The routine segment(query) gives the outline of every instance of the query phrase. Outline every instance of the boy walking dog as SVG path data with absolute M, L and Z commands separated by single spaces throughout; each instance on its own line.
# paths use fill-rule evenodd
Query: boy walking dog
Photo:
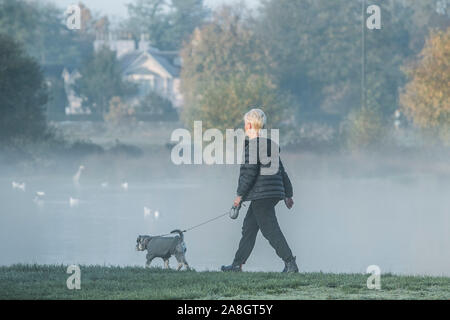
M 272 140 L 261 137 L 260 132 L 266 124 L 266 117 L 263 111 L 259 109 L 253 109 L 244 115 L 245 131 L 248 138 L 245 143 L 245 162 L 241 165 L 237 192 L 237 196 L 234 202 L 234 207 L 239 207 L 243 201 L 251 201 L 250 205 L 243 223 L 241 240 L 232 264 L 227 266 L 222 266 L 221 270 L 225 272 L 236 271 L 242 271 L 242 265 L 246 263 L 254 247 L 259 229 L 275 250 L 277 255 L 286 263 L 283 272 L 293 273 L 298 271 L 296 260 L 279 226 L 275 213 L 275 207 L 280 200 L 284 200 L 287 208 L 291 209 L 294 203 L 292 198 L 293 194 L 292 185 L 279 156 L 279 147 Z M 277 172 L 263 175 L 261 171 L 272 165 L 271 163 L 262 162 L 260 154 L 264 148 L 268 156 L 273 162 L 273 150 L 277 151 L 276 158 L 279 163 Z M 252 160 L 253 154 L 257 154 L 253 162 Z

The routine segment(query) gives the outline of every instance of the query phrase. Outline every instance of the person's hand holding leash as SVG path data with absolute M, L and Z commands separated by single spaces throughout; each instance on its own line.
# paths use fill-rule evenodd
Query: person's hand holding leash
M 241 196 L 237 196 L 234 201 L 233 206 L 236 207 L 240 207 L 241 202 L 242 200 Z
M 286 205 L 287 208 L 290 209 L 293 207 L 294 203 L 293 199 L 291 198 L 285 198 L 284 201 Z
M 230 210 L 229 214 L 231 219 L 237 219 L 239 215 L 239 211 L 241 206 L 242 198 L 241 196 L 237 196 L 234 201 L 233 203 L 233 207 Z

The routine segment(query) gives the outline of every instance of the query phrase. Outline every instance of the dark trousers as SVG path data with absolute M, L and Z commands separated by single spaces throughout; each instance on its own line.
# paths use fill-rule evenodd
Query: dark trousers
M 262 199 L 260 200 L 253 200 L 250 205 L 243 223 L 242 232 L 242 237 L 240 241 L 239 246 L 234 258 L 233 265 L 240 265 L 245 263 L 250 255 L 254 247 L 258 231 L 261 230 L 264 237 L 268 240 L 270 244 L 275 250 L 277 254 L 284 261 L 289 261 L 292 257 L 292 253 L 284 236 L 279 226 L 275 213 L 275 206 L 279 201 L 279 199 Z

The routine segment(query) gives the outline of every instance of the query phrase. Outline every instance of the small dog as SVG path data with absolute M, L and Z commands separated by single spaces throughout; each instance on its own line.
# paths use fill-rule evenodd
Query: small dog
M 143 251 L 147 250 L 146 261 L 146 267 L 150 267 L 150 265 L 153 259 L 158 257 L 163 259 L 165 264 L 165 268 L 168 269 L 169 267 L 169 259 L 173 254 L 178 262 L 178 266 L 177 270 L 180 270 L 184 265 L 187 270 L 191 269 L 190 268 L 186 260 L 185 255 L 187 249 L 184 240 L 183 232 L 179 230 L 175 230 L 170 233 L 177 233 L 179 236 L 171 237 L 164 237 L 158 236 L 154 237 L 145 235 L 138 236 L 137 240 L 136 251 Z

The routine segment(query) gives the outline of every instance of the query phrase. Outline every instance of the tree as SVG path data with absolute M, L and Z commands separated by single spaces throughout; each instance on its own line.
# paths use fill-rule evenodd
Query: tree
M 35 58 L 42 65 L 68 65 L 72 66 L 77 65 L 88 55 L 92 52 L 92 39 L 84 33 L 69 30 L 64 23 L 64 10 L 48 3 L 43 4 L 35 1 L 13 0 L 0 0 L 0 31 L 11 36 L 22 45 L 28 54 Z
M 256 105 L 261 106 L 268 115 L 271 124 L 275 126 L 279 123 L 283 113 L 287 107 L 286 98 L 281 97 L 270 75 L 266 72 L 267 66 L 273 63 L 261 43 L 245 20 L 245 12 L 238 7 L 224 7 L 215 14 L 212 21 L 195 31 L 190 42 L 185 45 L 181 54 L 184 63 L 181 74 L 182 91 L 185 103 L 182 118 L 187 125 L 192 125 L 192 120 L 203 120 L 205 127 L 226 128 L 233 128 L 241 124 L 243 114 L 251 106 Z
M 176 50 L 180 48 L 184 40 L 186 40 L 195 28 L 203 23 L 204 19 L 208 16 L 209 12 L 203 5 L 203 0 L 135 0 L 135 3 L 128 4 L 128 9 L 129 19 L 122 28 L 133 34 L 135 39 L 139 39 L 141 34 L 147 34 L 151 41 L 152 45 L 162 50 Z
M 412 10 L 404 3 L 394 0 L 379 2 L 382 14 L 382 26 L 381 30 L 368 30 L 366 50 L 367 54 L 366 71 L 367 107 L 376 109 L 384 118 L 391 117 L 398 108 L 399 94 L 399 90 L 406 82 L 406 78 L 401 69 L 405 60 L 412 57 L 417 53 L 410 47 L 411 33 L 411 27 L 410 18 L 412 14 Z
M 168 17 L 170 22 L 171 27 L 168 31 L 166 35 L 168 38 L 168 42 L 173 49 L 178 49 L 183 45 L 183 41 L 187 41 L 189 37 L 195 29 L 196 27 L 200 26 L 209 15 L 209 10 L 203 6 L 203 0 L 172 0 L 172 10 Z
M 201 97 L 198 98 L 195 104 L 186 106 L 183 112 L 183 117 L 184 121 L 187 126 L 193 126 L 193 121 L 202 120 L 204 128 L 217 128 L 222 130 L 235 128 L 243 125 L 243 115 L 248 111 L 250 107 L 261 107 L 269 118 L 268 127 L 277 128 L 283 119 L 283 115 L 288 107 L 288 101 L 279 95 L 277 90 L 268 76 L 257 74 L 237 73 L 225 78 L 213 80 L 203 87 Z
M 76 32 L 79 33 L 86 38 L 90 38 L 92 40 L 96 34 L 107 34 L 109 30 L 110 24 L 109 20 L 107 16 L 100 16 L 96 13 L 92 13 L 92 11 L 85 5 L 81 2 L 79 2 L 78 5 L 80 9 L 81 21 L 81 29 Z
M 56 117 L 57 118 L 65 115 L 65 108 L 68 103 L 67 94 L 66 94 L 64 81 L 61 76 L 62 72 L 60 68 L 56 68 L 56 72 L 46 72 L 45 79 L 47 84 L 48 90 L 48 102 L 46 105 L 47 116 L 49 120 Z
M 450 4 L 448 0 L 409 0 L 404 2 L 404 5 L 410 10 L 411 14 L 403 18 L 409 23 L 408 27 L 410 35 L 410 47 L 413 51 L 415 56 L 423 49 L 426 39 L 429 36 L 430 30 L 446 30 L 450 25 Z
M 265 44 L 275 62 L 271 71 L 281 89 L 293 95 L 304 112 L 317 112 L 323 98 L 323 93 L 329 85 L 331 91 L 344 92 L 350 95 L 352 91 L 359 90 L 349 80 L 357 77 L 360 69 L 356 62 L 359 56 L 358 40 L 360 23 L 357 16 L 360 11 L 357 2 L 316 0 L 295 1 L 289 0 L 270 0 L 263 1 L 260 11 L 260 17 L 256 22 L 255 29 Z M 333 90 L 332 85 L 340 87 Z M 355 107 L 350 105 L 345 108 Z
M 445 31 L 435 31 L 430 34 L 425 46 L 420 54 L 420 60 L 408 66 L 405 70 L 411 80 L 405 87 L 401 97 L 401 103 L 404 113 L 411 118 L 415 125 L 421 128 L 429 128 L 450 127 L 450 122 L 450 27 Z
M 8 36 L 0 34 L 0 105 L 1 109 L 0 120 L 0 138 L 1 144 L 12 144 L 18 141 L 36 141 L 45 137 L 48 132 L 43 106 L 47 103 L 47 90 L 40 67 L 36 61 L 25 54 L 24 51 L 18 43 Z
M 409 0 L 406 5 L 410 7 L 413 11 L 412 19 L 414 24 L 418 27 L 424 30 L 431 28 L 435 29 L 436 28 L 445 30 L 448 27 L 450 27 L 450 8 L 447 0 Z
M 80 71 L 81 77 L 77 79 L 74 87 L 75 91 L 83 100 L 83 107 L 90 108 L 94 112 L 103 115 L 108 112 L 110 100 L 115 96 L 121 98 L 134 94 L 136 90 L 136 86 L 124 80 L 121 72 L 120 65 L 116 56 L 116 52 L 112 51 L 108 47 L 103 47 L 89 59 L 84 63 Z
M 333 0 L 265 0 L 262 4 L 259 17 L 256 21 L 255 29 L 275 62 L 270 72 L 274 75 L 279 88 L 295 96 L 300 113 L 333 114 L 344 116 L 353 109 L 360 107 L 361 77 L 361 1 Z M 395 109 L 397 101 L 397 88 L 404 84 L 404 77 L 400 71 L 400 67 L 405 58 L 412 55 L 408 45 L 409 40 L 407 18 L 410 10 L 397 1 L 390 0 L 377 3 L 382 9 L 382 30 L 367 30 L 367 86 L 368 105 L 372 108 L 378 108 L 385 114 L 391 114 Z

